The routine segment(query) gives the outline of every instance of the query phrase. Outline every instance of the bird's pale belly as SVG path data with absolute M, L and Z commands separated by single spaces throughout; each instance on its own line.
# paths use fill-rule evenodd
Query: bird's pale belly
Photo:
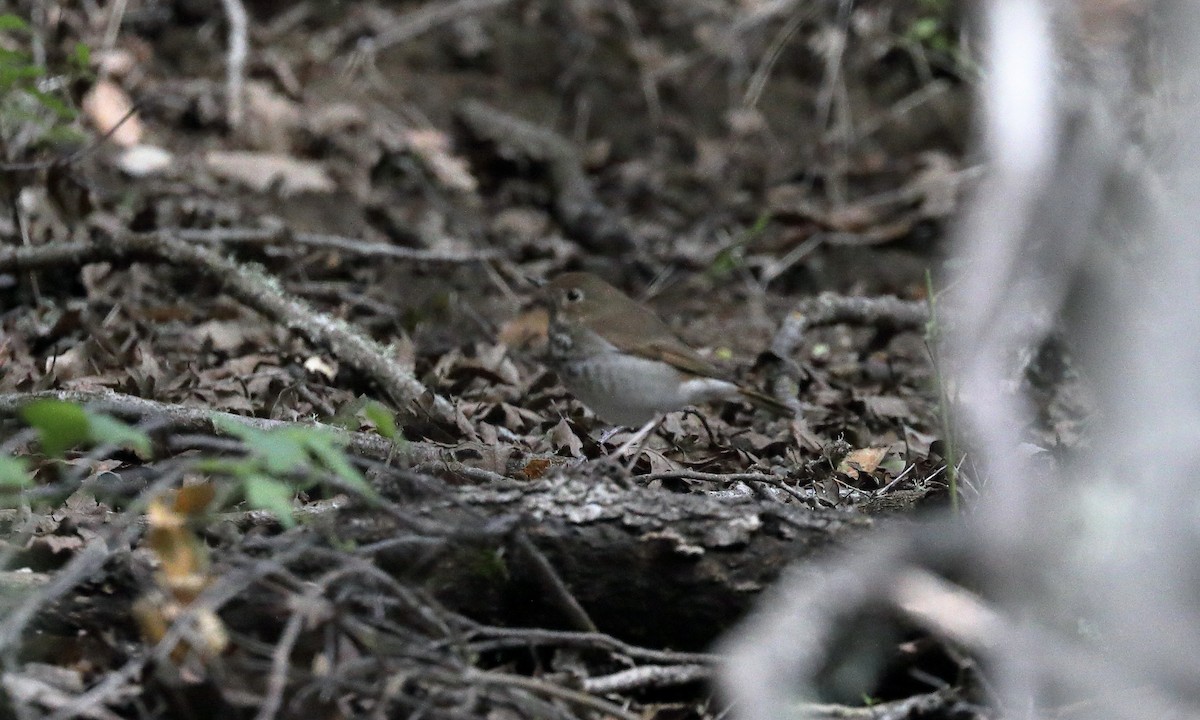
M 570 391 L 602 420 L 616 425 L 637 426 L 650 421 L 656 414 L 681 409 L 692 404 L 738 396 L 737 386 L 724 380 L 697 377 L 683 373 L 666 363 L 614 352 L 600 354 L 586 360 L 568 360 L 560 364 L 561 379 Z

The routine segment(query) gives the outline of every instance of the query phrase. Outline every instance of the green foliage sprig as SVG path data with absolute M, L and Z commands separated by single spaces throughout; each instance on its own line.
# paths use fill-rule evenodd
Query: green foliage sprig
M 240 439 L 246 447 L 246 455 L 235 458 L 213 458 L 200 461 L 198 470 L 229 476 L 240 483 L 242 493 L 250 507 L 271 511 L 286 527 L 294 524 L 292 502 L 296 493 L 324 482 L 339 486 L 369 500 L 376 498 L 377 494 L 362 475 L 347 459 L 338 439 L 327 432 L 314 428 L 283 428 L 263 431 L 228 418 L 214 417 L 214 425 L 223 432 Z
M 51 399 L 44 399 L 30 403 L 21 410 L 21 417 L 36 433 L 42 452 L 50 458 L 62 458 L 68 449 L 83 445 L 111 445 L 133 451 L 142 457 L 152 457 L 152 445 L 149 437 L 143 432 L 109 415 L 88 410 L 74 403 Z M 0 492 L 22 491 L 32 485 L 32 475 L 28 463 L 24 458 L 0 455 Z
M 240 495 L 251 508 L 270 511 L 286 526 L 294 525 L 292 502 L 297 493 L 322 484 L 342 489 L 368 501 L 375 501 L 379 496 L 345 454 L 342 439 L 319 428 L 295 427 L 261 430 L 233 419 L 219 416 L 212 421 L 218 430 L 241 441 L 246 451 L 243 456 L 203 458 L 196 462 L 195 470 L 232 479 L 236 484 L 225 496 Z M 74 403 L 53 399 L 41 399 L 26 405 L 19 415 L 35 432 L 42 454 L 53 459 L 63 459 L 69 450 L 83 446 L 109 445 L 131 451 L 144 458 L 152 457 L 152 443 L 146 433 L 110 415 L 93 411 Z M 33 485 L 33 475 L 27 458 L 0 455 L 0 493 L 20 493 Z M 398 436 L 390 414 L 379 403 L 367 403 L 362 410 L 384 435 Z
M 35 145 L 47 143 L 74 143 L 82 141 L 85 136 L 73 125 L 79 113 L 70 100 L 69 89 L 73 79 L 90 75 L 90 50 L 84 43 L 76 43 L 66 65 L 53 75 L 48 68 L 36 62 L 31 53 L 19 46 L 32 34 L 25 20 L 13 14 L 0 14 L 0 136 L 7 145 Z

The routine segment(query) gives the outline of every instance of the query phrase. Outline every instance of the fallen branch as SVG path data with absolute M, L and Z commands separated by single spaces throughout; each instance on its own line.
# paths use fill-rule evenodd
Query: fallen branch
M 239 244 L 270 247 L 295 245 L 340 251 L 363 257 L 381 257 L 412 261 L 440 263 L 464 263 L 483 262 L 501 257 L 500 253 L 493 251 L 475 251 L 458 253 L 411 248 L 335 235 L 289 231 L 285 228 L 276 229 L 244 228 L 213 228 L 209 229 L 181 229 L 175 232 L 179 238 L 186 241 L 218 244 Z
M 595 477 L 585 465 L 566 468 L 567 476 L 548 474 L 536 482 L 518 482 L 504 478 L 482 484 L 448 485 L 446 491 L 407 498 L 401 515 L 353 505 L 313 523 L 352 547 L 368 548 L 378 566 L 401 577 L 431 573 L 423 578 L 445 604 L 474 617 L 492 617 L 496 607 L 512 607 L 536 617 L 561 617 L 576 614 L 545 590 L 547 564 L 594 627 L 645 643 L 677 646 L 697 642 L 698 628 L 718 629 L 747 610 L 756 589 L 767 586 L 789 562 L 874 526 L 869 518 L 747 496 L 724 498 L 623 485 Z M 214 415 L 266 430 L 299 425 L 166 404 L 110 392 L 51 391 L 36 393 L 0 395 L 0 416 L 11 416 L 32 399 L 48 397 L 73 402 L 126 419 L 153 419 L 170 428 L 214 434 Z M 454 450 L 416 441 L 398 446 L 381 437 L 313 424 L 344 439 L 350 452 L 391 461 L 417 462 L 443 472 L 460 473 L 461 465 L 445 457 Z M 452 558 L 431 565 L 416 560 L 431 547 L 420 543 L 422 537 L 453 538 L 463 541 L 457 548 L 443 544 L 436 552 L 451 552 Z M 517 530 L 538 550 L 536 562 L 512 545 Z M 504 581 L 485 571 L 492 552 L 505 559 Z M 672 608 L 671 612 L 648 619 L 644 608 Z
M 771 347 L 772 354 L 784 359 L 790 358 L 796 350 L 803 338 L 804 333 L 811 327 L 845 324 L 859 325 L 894 331 L 915 330 L 922 329 L 929 318 L 925 302 L 905 301 L 891 296 L 879 297 L 850 297 L 827 292 L 813 298 L 807 298 L 799 302 L 788 315 L 775 335 Z
M 220 283 L 228 294 L 266 317 L 302 334 L 312 342 L 326 348 L 338 359 L 374 380 L 391 399 L 411 415 L 426 413 L 438 423 L 454 424 L 454 410 L 447 400 L 429 391 L 405 369 L 389 358 L 385 348 L 344 321 L 319 312 L 305 302 L 282 291 L 276 279 L 255 268 L 234 261 L 208 249 L 187 243 L 168 233 L 136 234 L 118 232 L 103 240 L 0 248 L 0 271 L 36 270 L 68 264 L 81 265 L 94 262 L 146 260 L 164 262 L 198 272 Z

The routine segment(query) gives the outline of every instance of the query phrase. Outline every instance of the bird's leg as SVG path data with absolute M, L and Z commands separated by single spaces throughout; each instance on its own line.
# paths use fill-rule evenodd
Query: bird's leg
M 663 421 L 664 417 L 660 415 L 653 418 L 640 428 L 613 453 L 613 457 L 618 458 L 624 457 L 627 453 L 631 453 L 635 457 L 642 444 L 651 432 L 655 430 L 659 424 Z

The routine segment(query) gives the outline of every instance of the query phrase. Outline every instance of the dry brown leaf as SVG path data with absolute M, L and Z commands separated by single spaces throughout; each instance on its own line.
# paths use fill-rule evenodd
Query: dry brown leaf
M 906 419 L 911 417 L 912 413 L 907 401 L 902 398 L 893 396 L 868 396 L 861 399 L 868 412 L 880 417 Z
M 312 109 L 307 109 L 304 118 L 307 129 L 316 136 L 326 136 L 355 131 L 367 124 L 367 116 L 361 107 L 349 102 L 335 102 Z
M 521 472 L 527 479 L 532 480 L 540 479 L 551 466 L 550 461 L 542 458 L 536 458 L 531 460 L 523 467 Z
M 929 152 L 921 156 L 923 167 L 910 183 L 922 198 L 920 209 L 921 217 L 934 219 L 952 216 L 958 209 L 963 175 L 958 172 L 958 163 L 946 154 L 937 152 Z
M 57 554 L 63 552 L 72 552 L 81 549 L 85 543 L 83 539 L 77 535 L 57 535 L 51 534 L 34 537 L 29 540 L 26 547 L 30 549 L 37 547 L 44 547 L 53 554 Z
M 144 129 L 136 113 L 130 116 L 118 127 L 116 126 L 133 110 L 133 103 L 123 89 L 110 80 L 100 79 L 85 95 L 82 102 L 83 110 L 97 131 L 102 134 L 112 132 L 108 139 L 116 145 L 127 148 L 139 144 L 144 134 Z
M 176 493 L 173 504 L 173 511 L 187 517 L 194 517 L 207 511 L 216 495 L 216 486 L 211 482 L 200 482 L 183 486 Z
M 410 374 L 415 373 L 416 351 L 414 343 L 407 333 L 402 333 L 387 347 L 388 355 L 394 363 L 398 365 L 400 369 Z
M 792 437 L 798 447 L 805 448 L 811 451 L 819 452 L 824 445 L 820 437 L 811 429 L 807 420 L 803 418 L 797 418 L 790 421 L 788 425 Z
M 549 318 L 547 311 L 543 308 L 537 308 L 512 318 L 501 326 L 497 339 L 500 344 L 509 347 L 524 347 L 529 346 L 539 341 L 544 341 L 547 335 Z
M 506 402 L 501 402 L 497 406 L 504 416 L 503 426 L 515 432 L 521 432 L 540 423 L 543 418 L 539 413 L 522 407 L 518 407 Z
M 550 215 L 542 209 L 525 207 L 508 207 L 495 214 L 491 222 L 490 231 L 493 235 L 502 238 L 508 238 L 524 242 L 533 242 L 544 236 L 550 231 L 551 221 Z
M 85 343 L 78 343 L 60 354 L 46 358 L 44 372 L 48 375 L 52 374 L 58 381 L 66 381 L 80 378 L 91 369 L 88 354 Z
M 333 380 L 336 376 L 338 370 L 336 362 L 329 361 L 319 356 L 311 356 L 304 361 L 303 366 L 305 370 L 322 376 L 327 380 Z
M 206 548 L 187 526 L 187 516 L 173 509 L 174 501 L 169 503 L 160 497 L 152 501 L 146 510 L 149 527 L 146 541 L 160 563 L 158 578 L 159 585 L 179 601 L 186 603 L 191 602 L 208 584 L 208 558 Z
M 336 186 L 323 165 L 316 162 L 301 160 L 287 155 L 255 152 L 213 151 L 206 156 L 207 167 L 217 176 L 244 186 L 256 192 L 264 192 L 276 186 L 280 195 L 287 196 L 304 192 L 328 193 L 335 190 Z
M 238 129 L 239 138 L 249 147 L 258 150 L 285 154 L 292 150 L 292 139 L 304 119 L 300 104 L 274 90 L 270 84 L 258 80 L 245 83 L 244 93 L 246 118 Z
M 153 645 L 162 640 L 173 623 L 180 620 L 190 609 L 190 630 L 185 635 L 187 639 L 179 642 L 173 649 L 170 655 L 172 661 L 178 665 L 186 661 L 191 651 L 195 650 L 202 659 L 209 660 L 219 656 L 229 646 L 229 636 L 224 624 L 211 608 L 203 607 L 192 609 L 185 604 L 168 598 L 156 591 L 152 591 L 134 601 L 132 611 L 147 644 Z
M 643 447 L 639 453 L 639 457 L 648 461 L 649 465 L 649 473 L 654 474 L 680 471 L 686 468 L 668 458 L 661 452 L 652 448 Z
M 128 148 L 116 157 L 116 165 L 123 172 L 132 177 L 141 178 L 162 173 L 174 164 L 174 155 L 165 149 L 152 145 L 140 144 Z
M 868 474 L 874 471 L 885 456 L 888 449 L 884 447 L 870 447 L 854 450 L 847 454 L 838 467 L 837 471 L 855 479 L 862 473 Z
M 450 138 L 444 133 L 435 129 L 414 129 L 404 132 L 403 139 L 410 151 L 419 158 L 429 171 L 447 188 L 464 192 L 475 192 L 478 183 L 469 170 L 469 166 L 463 158 L 452 154 Z
M 548 439 L 553 450 L 557 452 L 566 450 L 569 456 L 578 458 L 583 456 L 582 450 L 583 446 L 582 442 L 575 434 L 565 419 L 560 421 L 548 432 Z
M 109 49 L 99 48 L 93 50 L 91 54 L 91 60 L 96 69 L 98 75 L 102 77 L 122 77 L 127 75 L 138 67 L 138 60 L 134 53 L 127 49 L 121 48 L 115 48 Z
M 153 552 L 160 565 L 155 575 L 158 587 L 150 590 L 135 602 L 133 612 L 145 640 L 152 645 L 162 639 L 172 624 L 187 616 L 191 627 L 184 640 L 172 650 L 171 658 L 177 664 L 181 663 L 195 650 L 204 661 L 215 657 L 224 651 L 229 642 L 228 634 L 220 618 L 208 607 L 192 607 L 192 603 L 211 582 L 210 563 L 206 546 L 189 526 L 189 520 L 208 509 L 215 495 L 215 488 L 211 483 L 202 482 L 186 485 L 175 492 L 158 496 L 151 501 L 147 509 L 148 530 L 144 542 Z
M 193 332 L 197 338 L 208 338 L 211 342 L 214 349 L 224 352 L 233 352 L 248 344 L 259 346 L 266 344 L 268 340 L 265 329 L 260 325 L 239 320 L 211 320 L 195 326 Z

